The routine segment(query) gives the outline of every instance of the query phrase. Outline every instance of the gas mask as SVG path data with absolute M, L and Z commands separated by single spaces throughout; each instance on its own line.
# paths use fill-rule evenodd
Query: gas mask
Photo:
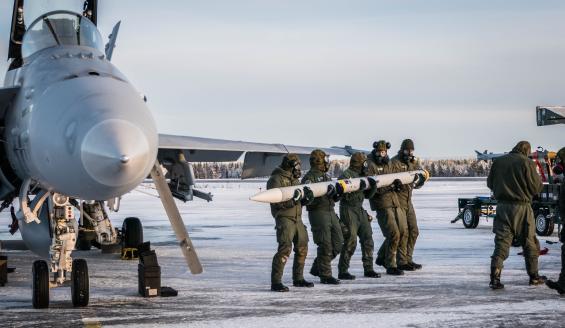
M 388 164 L 389 160 L 389 159 L 388 155 L 386 151 L 376 151 L 376 163 L 379 165 L 384 165 Z
M 289 164 L 292 169 L 291 174 L 292 172 L 293 177 L 297 179 L 301 177 L 301 166 L 300 162 L 293 160 L 292 159 L 289 163 Z
M 369 172 L 368 170 L 369 166 L 368 168 L 368 162 L 365 160 L 362 165 L 360 175 L 363 176 L 367 176 Z
M 411 162 L 409 163 L 414 163 L 415 161 L 414 150 L 412 150 L 404 149 L 402 152 L 402 161 L 406 163 Z

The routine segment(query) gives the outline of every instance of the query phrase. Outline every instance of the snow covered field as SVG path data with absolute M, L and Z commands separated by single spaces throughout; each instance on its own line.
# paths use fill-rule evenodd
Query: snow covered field
M 488 289 L 490 257 L 493 247 L 491 224 L 483 219 L 476 230 L 465 230 L 461 222 L 449 224 L 457 212 L 457 198 L 488 194 L 484 180 L 444 180 L 436 179 L 416 192 L 414 200 L 420 227 L 420 237 L 416 247 L 415 260 L 424 265 L 423 270 L 396 277 L 384 275 L 379 279 L 363 278 L 359 249 L 352 260 L 351 272 L 359 278 L 334 287 L 318 284 L 312 289 L 291 288 L 289 293 L 269 292 L 271 259 L 276 248 L 274 224 L 267 205 L 248 201 L 248 197 L 264 186 L 264 182 L 201 182 L 199 187 L 216 195 L 212 203 L 200 201 L 179 205 L 205 269 L 203 275 L 193 276 L 188 273 L 159 200 L 136 190 L 122 199 L 122 210 L 111 218 L 118 227 L 126 216 L 139 216 L 145 227 L 145 238 L 155 246 L 162 269 L 162 284 L 179 290 L 179 297 L 145 299 L 137 296 L 137 261 L 120 261 L 117 255 L 102 254 L 98 251 L 75 252 L 74 257 L 88 259 L 91 282 L 91 295 L 89 308 L 76 309 L 71 306 L 69 287 L 51 290 L 51 307 L 46 310 L 34 310 L 31 306 L 31 264 L 37 258 L 29 252 L 9 251 L 9 266 L 17 266 L 17 272 L 9 275 L 9 285 L 0 289 L 0 327 L 92 326 L 119 326 L 134 325 L 140 327 L 174 326 L 185 327 L 394 327 L 475 327 L 560 326 L 565 312 L 563 300 L 553 291 L 545 287 L 530 287 L 519 248 L 513 248 L 502 275 L 506 288 L 500 292 Z M 539 239 L 543 247 L 549 247 L 549 254 L 540 257 L 540 272 L 554 279 L 558 276 L 560 265 L 560 244 L 547 244 L 545 240 L 558 241 L 555 235 Z M 10 239 L 5 227 L 9 222 L 9 214 L 1 213 L 0 218 L 0 239 Z M 311 240 L 306 267 L 307 272 L 314 258 L 315 246 Z M 384 239 L 375 221 L 373 225 L 376 246 Z M 285 270 L 285 282 L 291 285 L 291 260 Z M 305 277 L 317 283 L 317 279 L 306 273 Z M 140 189 L 144 192 L 155 193 L 149 189 Z M 337 259 L 333 269 L 337 275 Z M 309 226 L 306 215 L 303 220 Z

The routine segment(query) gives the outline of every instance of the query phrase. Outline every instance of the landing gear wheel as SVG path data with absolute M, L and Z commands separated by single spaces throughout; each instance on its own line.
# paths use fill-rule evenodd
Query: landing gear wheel
M 552 218 L 548 218 L 544 213 L 538 213 L 538 214 L 535 219 L 536 233 L 540 236 L 549 236 L 553 233 L 554 227 L 554 222 Z
M 122 248 L 137 248 L 143 241 L 143 230 L 142 225 L 139 219 L 135 217 L 129 217 L 124 220 L 122 227 Z
M 89 301 L 89 278 L 87 262 L 83 259 L 74 259 L 73 262 L 73 269 L 71 275 L 71 284 L 72 302 L 74 307 L 84 307 L 88 305 Z
M 479 223 L 479 214 L 477 210 L 475 210 L 475 208 L 471 206 L 467 206 L 464 210 L 463 213 L 463 217 L 462 221 L 466 229 L 473 229 L 477 227 Z
M 33 307 L 37 309 L 48 308 L 49 306 L 49 269 L 46 261 L 42 260 L 38 260 L 33 263 L 32 274 L 32 301 Z

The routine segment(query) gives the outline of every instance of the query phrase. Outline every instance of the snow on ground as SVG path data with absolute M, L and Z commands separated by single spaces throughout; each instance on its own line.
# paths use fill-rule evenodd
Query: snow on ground
M 145 236 L 156 248 L 162 270 L 162 284 L 179 290 L 179 297 L 145 299 L 137 296 L 137 261 L 120 261 L 117 255 L 102 254 L 98 251 L 75 252 L 74 256 L 88 259 L 91 282 L 91 297 L 89 308 L 76 309 L 71 306 L 69 287 L 51 290 L 51 308 L 37 311 L 31 307 L 31 264 L 37 258 L 29 252 L 8 251 L 9 265 L 17 267 L 17 272 L 9 275 L 9 285 L 0 289 L 0 326 L 17 327 L 76 326 L 121 326 L 156 327 L 160 326 L 199 327 L 360 327 L 478 327 L 559 326 L 565 311 L 562 298 L 544 286 L 530 287 L 519 248 L 513 248 L 502 275 L 506 290 L 492 292 L 488 287 L 490 258 L 493 248 L 492 224 L 483 219 L 476 230 L 464 229 L 461 221 L 450 225 L 450 221 L 457 213 L 457 198 L 488 194 L 484 180 L 448 180 L 435 179 L 415 193 L 414 201 L 420 225 L 420 237 L 416 246 L 415 260 L 424 265 L 424 269 L 401 277 L 384 276 L 379 279 L 363 278 L 359 251 L 353 256 L 351 272 L 359 279 L 336 286 L 317 285 L 311 289 L 291 288 L 289 293 L 269 292 L 271 259 L 276 248 L 274 225 L 267 205 L 248 201 L 248 197 L 264 186 L 264 182 L 201 182 L 199 188 L 215 193 L 215 200 L 211 203 L 200 201 L 179 205 L 205 269 L 202 275 L 193 276 L 188 273 L 159 200 L 145 194 L 155 192 L 148 188 L 132 192 L 123 199 L 121 211 L 112 217 L 118 227 L 126 216 L 139 216 L 145 225 Z M 540 238 L 543 247 L 549 247 L 549 254 L 540 258 L 541 273 L 556 279 L 560 266 L 560 244 L 547 244 L 544 240 L 558 241 L 556 235 Z M 311 241 L 306 266 L 307 273 L 315 255 L 315 246 Z M 383 239 L 376 221 L 373 225 L 375 242 L 378 246 Z M 291 260 L 284 275 L 285 282 L 291 285 Z M 9 214 L 1 213 L 0 225 L 7 226 Z M 9 239 L 7 232 L 1 231 L 0 239 Z M 337 259 L 333 270 L 337 274 Z M 306 273 L 306 278 L 318 282 Z

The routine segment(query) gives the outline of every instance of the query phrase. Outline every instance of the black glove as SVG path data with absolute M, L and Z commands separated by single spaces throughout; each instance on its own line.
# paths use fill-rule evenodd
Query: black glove
M 337 194 L 339 195 L 343 195 L 344 191 L 344 189 L 341 183 L 336 183 L 335 187 L 336 189 Z
M 415 176 L 415 180 L 413 184 L 414 188 L 417 189 L 421 188 L 424 184 L 426 180 L 424 175 L 422 174 L 416 174 Z
M 364 179 L 361 179 L 360 181 L 360 185 L 359 190 L 364 191 L 366 188 L 367 190 L 367 184 Z
M 301 205 L 306 206 L 304 205 L 309 205 L 313 200 L 314 199 L 314 195 L 312 191 L 309 187 L 303 187 L 303 195 L 301 201 Z
M 333 184 L 329 184 L 327 188 L 327 194 L 326 194 L 328 198 L 333 199 L 334 196 L 337 195 L 337 191 L 335 186 Z
M 393 182 L 392 187 L 393 185 L 393 190 L 396 192 L 400 192 L 404 189 L 404 185 L 402 183 L 399 179 L 395 179 Z
M 368 177 L 367 179 L 371 188 L 375 188 L 377 185 L 377 180 L 371 177 Z

